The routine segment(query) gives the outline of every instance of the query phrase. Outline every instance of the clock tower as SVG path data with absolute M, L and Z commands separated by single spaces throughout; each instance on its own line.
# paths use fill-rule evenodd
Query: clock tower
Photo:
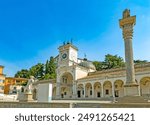
M 73 43 L 68 43 L 70 42 L 67 43 L 63 45 L 58 48 L 59 49 L 59 53 L 58 66 L 61 67 L 67 66 L 71 66 L 75 63 L 77 63 L 77 56 L 78 48 L 73 45 L 71 44 Z

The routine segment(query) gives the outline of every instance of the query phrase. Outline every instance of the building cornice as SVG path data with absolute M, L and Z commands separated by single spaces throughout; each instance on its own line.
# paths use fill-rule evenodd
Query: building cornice
M 89 75 L 83 78 L 77 80 L 79 81 L 82 81 L 92 79 L 98 79 L 96 78 L 100 79 L 111 78 L 124 77 L 126 76 L 126 72 L 125 67 L 120 68 L 112 69 L 99 71 L 93 72 L 91 72 L 88 74 Z M 144 71 L 150 71 L 150 63 L 144 63 L 146 64 L 141 64 L 135 65 L 135 71 L 136 75 Z

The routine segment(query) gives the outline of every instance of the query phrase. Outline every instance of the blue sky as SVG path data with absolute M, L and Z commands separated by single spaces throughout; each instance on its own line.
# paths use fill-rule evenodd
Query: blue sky
M 0 65 L 4 65 L 5 67 L 4 73 L 8 76 L 12 76 L 19 70 L 23 68 L 27 69 L 39 62 L 44 63 L 51 56 L 56 56 L 58 53 L 58 46 L 62 45 L 64 41 L 70 40 L 72 38 L 74 43 L 79 49 L 79 57 L 82 58 L 84 57 L 84 53 L 86 53 L 88 60 L 104 60 L 104 56 L 109 53 L 110 54 L 116 54 L 124 58 L 124 43 L 122 37 L 122 32 L 119 26 L 119 19 L 122 18 L 122 13 L 124 9 L 129 8 L 131 12 L 131 15 L 137 15 L 137 21 L 134 30 L 133 44 L 134 50 L 134 58 L 137 59 L 146 60 L 150 61 L 150 36 L 149 38 L 150 30 L 150 0 L 129 0 L 5 0 L 0 2 Z

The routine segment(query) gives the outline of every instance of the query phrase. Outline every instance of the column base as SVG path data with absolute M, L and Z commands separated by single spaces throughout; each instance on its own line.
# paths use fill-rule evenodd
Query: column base
M 56 95 L 55 99 L 61 99 L 61 96 L 60 95 Z
M 134 83 L 135 84 L 131 83 L 133 84 L 128 84 L 124 85 L 124 97 L 119 98 L 117 99 L 117 103 L 123 103 L 121 104 L 128 103 L 146 103 L 149 101 L 145 99 L 141 96 L 140 97 L 139 85 L 138 85 Z
M 75 93 L 73 96 L 72 94 L 72 99 L 76 99 L 77 97 L 77 95 Z
M 131 83 L 133 84 L 128 84 L 124 85 L 124 96 L 140 96 L 139 85 L 135 84 Z

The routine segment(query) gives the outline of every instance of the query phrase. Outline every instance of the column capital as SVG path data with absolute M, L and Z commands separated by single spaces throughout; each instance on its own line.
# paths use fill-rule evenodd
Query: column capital
M 122 28 L 123 30 L 123 32 L 122 32 L 124 40 L 128 39 L 132 39 L 133 35 L 133 26 L 129 24 Z M 126 42 L 126 41 L 125 40 L 125 42 Z
M 119 20 L 120 29 L 121 27 L 123 31 L 123 38 L 126 39 L 132 39 L 133 35 L 133 26 L 135 25 L 136 21 L 136 16 L 130 16 L 130 10 L 126 9 L 127 10 L 124 10 L 123 14 L 123 18 Z

